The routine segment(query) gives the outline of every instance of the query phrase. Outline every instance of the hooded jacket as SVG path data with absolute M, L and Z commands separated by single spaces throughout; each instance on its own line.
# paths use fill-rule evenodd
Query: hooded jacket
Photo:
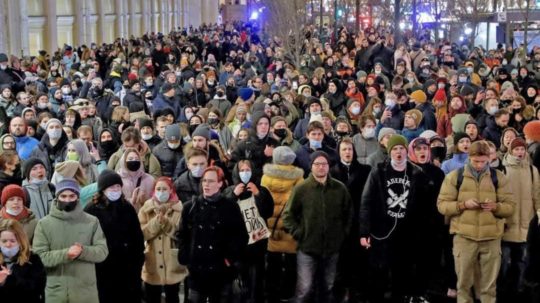
M 503 241 L 523 243 L 527 241 L 527 235 L 530 223 L 536 211 L 540 209 L 540 177 L 537 169 L 531 165 L 527 157 L 519 162 L 513 155 L 505 154 L 502 162 L 505 168 L 505 174 L 508 178 L 512 190 L 515 207 L 513 214 L 506 219 L 506 225 L 503 237 Z
M 159 162 L 161 166 L 162 176 L 173 177 L 176 170 L 177 165 L 179 164 L 183 157 L 182 147 L 180 146 L 175 150 L 170 148 L 167 141 L 163 140 L 157 145 L 153 148 L 152 152 Z
M 151 175 L 156 178 L 161 176 L 161 166 L 158 160 L 151 152 L 144 140 L 141 140 L 139 149 L 139 153 L 142 161 L 142 166 L 145 172 Z M 123 145 L 110 157 L 108 164 L 108 168 L 115 171 L 119 171 L 122 161 L 120 161 L 124 154 L 125 149 Z
M 142 163 L 138 170 L 134 172 L 128 170 L 125 166 L 124 155 L 123 155 L 118 162 L 119 168 L 117 171 L 121 178 L 123 183 L 122 190 L 124 197 L 134 206 L 137 211 L 140 207 L 140 205 L 134 205 L 132 204 L 135 202 L 131 200 L 133 193 L 138 186 L 141 192 L 143 192 L 148 198 L 153 191 L 154 187 L 154 177 L 144 171 Z
M 33 251 L 39 255 L 47 271 L 47 283 L 45 291 L 46 302 L 54 302 L 65 303 L 69 302 L 94 303 L 99 303 L 96 281 L 95 265 L 105 260 L 108 254 L 107 243 L 97 218 L 84 212 L 79 202 L 75 209 L 70 212 L 60 211 L 56 206 L 57 202 L 55 199 L 51 213 L 38 222 L 35 232 L 33 244 Z M 75 243 L 82 243 L 83 249 L 78 259 L 70 260 L 67 255 L 69 248 Z

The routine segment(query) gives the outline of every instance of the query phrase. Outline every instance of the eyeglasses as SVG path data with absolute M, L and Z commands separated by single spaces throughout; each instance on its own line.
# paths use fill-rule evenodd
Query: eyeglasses
M 328 166 L 328 163 L 326 162 L 314 162 L 313 165 L 317 167 L 323 167 Z

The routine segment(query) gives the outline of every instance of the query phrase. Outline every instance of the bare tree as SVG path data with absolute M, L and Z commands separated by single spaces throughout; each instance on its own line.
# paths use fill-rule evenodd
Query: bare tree
M 457 20 L 471 23 L 472 32 L 469 36 L 471 46 L 473 45 L 476 38 L 478 34 L 478 27 L 479 23 L 486 19 L 487 16 L 492 13 L 494 8 L 493 4 L 494 4 L 493 0 L 455 0 L 455 6 L 451 9 L 452 14 Z
M 298 67 L 304 50 L 305 33 L 306 0 L 264 0 L 264 5 L 266 6 L 268 19 L 268 31 L 281 45 L 290 59 Z

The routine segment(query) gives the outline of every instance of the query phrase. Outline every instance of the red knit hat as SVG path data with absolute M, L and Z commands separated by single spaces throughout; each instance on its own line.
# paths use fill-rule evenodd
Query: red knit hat
M 512 140 L 510 146 L 510 151 L 518 147 L 522 147 L 527 148 L 526 143 L 522 138 L 516 138 Z
M 446 103 L 447 102 L 447 98 L 446 93 L 444 89 L 438 89 L 435 94 L 433 98 L 433 101 L 436 102 L 438 101 Z
M 5 206 L 6 203 L 9 198 L 16 197 L 21 197 L 24 205 L 26 201 L 26 196 L 22 187 L 18 185 L 14 184 L 10 184 L 3 188 L 0 200 L 2 206 Z
M 534 120 L 536 121 L 531 121 L 527 123 L 523 129 L 523 133 L 525 134 L 526 139 L 531 140 L 536 142 L 540 142 L 540 120 Z

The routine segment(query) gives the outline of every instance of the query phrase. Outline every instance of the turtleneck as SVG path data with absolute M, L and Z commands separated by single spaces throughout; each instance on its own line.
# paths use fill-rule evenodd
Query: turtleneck
M 215 202 L 219 200 L 221 196 L 219 192 L 216 193 L 210 196 L 203 196 L 205 197 L 203 198 L 209 202 Z

